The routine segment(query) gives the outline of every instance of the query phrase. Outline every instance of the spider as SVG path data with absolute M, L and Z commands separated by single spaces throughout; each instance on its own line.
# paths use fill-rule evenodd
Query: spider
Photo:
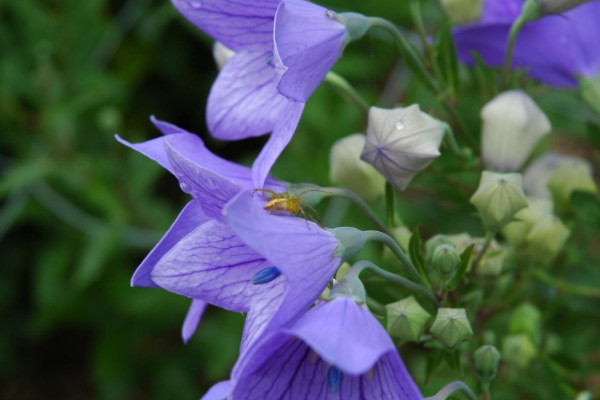
M 299 213 L 305 219 L 309 219 L 316 223 L 320 226 L 320 223 L 314 219 L 311 215 L 307 215 L 302 206 L 309 208 L 319 219 L 319 215 L 315 208 L 299 197 L 309 192 L 315 191 L 315 189 L 308 190 L 300 193 L 292 197 L 288 191 L 277 193 L 271 190 L 263 189 L 255 189 L 253 193 L 257 192 L 270 193 L 271 197 L 264 207 L 264 209 L 272 213 L 281 213 L 286 212 L 297 216 Z

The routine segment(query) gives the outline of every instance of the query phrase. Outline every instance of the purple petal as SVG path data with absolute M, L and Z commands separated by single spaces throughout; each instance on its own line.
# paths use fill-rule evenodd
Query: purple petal
M 191 200 L 183 209 L 170 228 L 160 241 L 151 251 L 136 270 L 131 281 L 131 286 L 154 287 L 158 286 L 150 279 L 150 275 L 156 264 L 178 241 L 209 219 L 202 211 L 201 207 L 197 201 Z
M 181 331 L 183 342 L 186 344 L 195 332 L 207 305 L 204 301 L 193 299 L 191 304 L 186 315 Z
M 523 0 L 485 0 L 481 20 L 486 23 L 493 22 L 513 22 L 520 14 L 524 3 Z
M 170 291 L 206 302 L 229 310 L 246 312 L 250 308 L 252 297 L 279 284 L 281 277 L 267 284 L 261 285 L 251 285 L 250 278 L 257 272 L 272 265 L 262 256 L 240 241 L 227 226 L 214 220 L 209 220 L 179 241 L 157 264 L 152 272 L 151 277 L 156 284 Z
M 232 50 L 238 51 L 248 46 L 270 46 L 272 41 L 273 19 L 279 0 L 172 0 L 173 4 L 183 16 L 196 26 Z
M 242 50 L 232 57 L 222 69 L 211 89 L 208 100 L 207 109 L 207 121 L 210 132 L 217 138 L 225 140 L 237 140 L 249 137 L 261 135 L 272 131 L 276 123 L 280 118 L 285 117 L 285 112 L 290 102 L 278 92 L 274 83 L 275 69 L 271 66 L 272 48 L 260 50 Z
M 318 86 L 342 54 L 346 35 L 346 31 L 344 25 L 327 15 L 325 8 L 304 0 L 284 0 L 279 6 L 275 15 L 274 32 L 274 55 L 275 67 L 277 72 L 276 81 L 280 93 L 297 101 L 305 102 Z
M 164 150 L 164 137 L 161 137 L 144 142 L 140 143 L 131 143 L 123 139 L 119 135 L 115 135 L 116 140 L 128 147 L 142 154 L 156 162 L 164 168 L 173 173 L 171 166 L 168 160 Z
M 231 392 L 232 388 L 232 383 L 229 381 L 222 381 L 212 386 L 209 390 L 200 400 L 226 400 Z
M 256 201 L 249 192 L 242 192 L 225 207 L 224 212 L 228 224 L 241 240 L 267 259 L 270 264 L 280 269 L 286 280 L 286 290 L 285 297 L 280 307 L 269 323 L 269 327 L 280 327 L 308 308 L 321 293 L 335 272 L 340 263 L 340 258 L 333 255 L 338 243 L 333 234 L 304 219 L 291 216 L 270 214 L 261 207 L 263 203 Z
M 287 145 L 291 139 L 299 122 L 304 107 L 304 103 L 297 102 L 293 103 L 288 103 L 282 115 L 276 124 L 270 137 L 253 164 L 252 173 L 254 185 L 257 188 L 268 187 L 271 183 L 268 179 L 265 181 L 273 165 L 283 150 Z

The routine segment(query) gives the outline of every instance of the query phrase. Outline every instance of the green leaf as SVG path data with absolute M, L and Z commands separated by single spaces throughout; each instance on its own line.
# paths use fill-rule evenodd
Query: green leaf
M 596 227 L 600 226 L 600 201 L 595 193 L 579 191 L 574 191 L 571 195 L 571 203 L 580 220 L 586 225 Z
M 460 371 L 461 369 L 461 353 L 459 349 L 454 350 L 456 351 L 448 352 L 446 351 L 442 354 L 444 355 L 444 359 L 450 368 L 456 371 Z
M 428 278 L 427 277 L 424 266 L 422 251 L 422 240 L 420 236 L 420 228 L 418 225 L 413 232 L 409 242 L 409 255 L 411 260 L 417 269 L 424 278 Z
M 429 354 L 427 358 L 426 365 L 425 382 L 428 383 L 432 375 L 440 364 L 446 352 L 443 348 L 434 348 Z
M 446 288 L 451 291 L 456 289 L 462 280 L 469 265 L 471 260 L 472 252 L 474 245 L 471 245 L 464 250 L 460 256 L 461 263 L 454 276 L 449 282 Z
M 451 25 L 448 18 L 444 18 L 437 35 L 435 45 L 437 54 L 436 61 L 439 67 L 439 70 L 444 71 L 444 80 L 454 95 L 457 91 L 459 83 L 457 55 L 455 44 L 452 35 Z

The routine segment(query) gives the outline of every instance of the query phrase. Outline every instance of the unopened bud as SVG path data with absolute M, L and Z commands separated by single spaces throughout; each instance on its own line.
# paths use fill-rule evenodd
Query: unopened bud
M 535 357 L 537 353 L 537 349 L 528 334 L 511 334 L 513 335 L 508 335 L 503 339 L 502 350 L 502 358 L 508 363 L 514 365 L 519 368 L 526 368 Z
M 385 178 L 371 165 L 365 162 L 360 159 L 361 152 L 365 144 L 365 135 L 361 134 L 354 134 L 337 140 L 332 147 L 330 153 L 330 179 L 332 183 L 346 187 L 360 195 L 364 199 L 369 201 L 374 200 L 379 196 L 383 195 L 385 187 Z
M 483 171 L 479 186 L 475 194 L 471 197 L 470 201 L 478 210 L 485 226 L 492 230 L 500 229 L 510 221 L 520 209 L 527 207 L 527 202 L 522 188 L 521 175 L 516 173 L 496 173 L 487 171 Z
M 498 171 L 516 171 L 522 166 L 541 137 L 549 133 L 551 129 L 550 123 L 546 116 L 531 98 L 524 92 L 520 90 L 514 90 L 501 93 L 485 105 L 481 112 L 482 122 L 482 159 L 486 165 Z
M 491 345 L 485 345 L 480 347 L 475 351 L 474 356 L 475 371 L 480 382 L 485 383 L 491 382 L 496 376 L 498 369 L 498 365 L 500 361 L 501 357 L 500 353 L 497 348 Z
M 477 267 L 476 273 L 481 276 L 495 277 L 500 275 L 502 271 L 506 255 L 506 251 L 495 241 L 492 241 Z M 481 251 L 483 244 L 483 240 L 479 245 L 478 251 Z
M 542 316 L 540 311 L 536 307 L 529 303 L 523 303 L 512 312 L 509 323 L 509 332 L 515 334 L 520 333 L 527 334 L 535 343 L 539 343 L 541 339 Z
M 519 247 L 523 247 L 526 243 L 527 236 L 533 227 L 540 219 L 546 215 L 551 215 L 553 206 L 551 199 L 537 197 L 539 198 L 527 198 L 528 207 L 520 210 L 515 216 L 513 220 L 506 225 L 502 230 L 503 235 L 512 246 Z
M 346 12 L 342 13 L 338 13 L 334 14 L 334 18 L 345 26 L 346 30 L 346 44 L 359 39 L 368 31 L 371 26 L 371 20 L 365 16 L 361 14 L 353 12 Z
M 335 257 L 341 257 L 345 261 L 351 259 L 361 251 L 366 241 L 365 233 L 353 227 L 339 227 L 329 230 L 335 235 L 338 240 L 338 245 L 335 251 Z
M 460 256 L 453 245 L 444 244 L 436 247 L 432 257 L 432 265 L 441 278 L 447 281 L 453 277 L 461 261 Z
M 454 24 L 464 24 L 478 20 L 482 12 L 482 0 L 440 0 L 441 6 Z
M 366 142 L 360 158 L 374 166 L 396 189 L 404 190 L 416 173 L 424 169 L 436 158 L 440 155 L 439 149 L 444 135 L 444 128 L 440 122 L 420 110 L 419 105 L 412 105 L 405 108 L 385 109 L 370 107 Z
M 402 300 L 392 303 L 386 305 L 387 323 L 387 330 L 390 335 L 404 341 L 417 341 L 423 332 L 426 324 L 431 315 L 420 306 L 413 296 L 411 296 Z
M 523 174 L 523 188 L 526 194 L 533 197 L 542 197 L 551 198 L 552 194 L 548 188 L 548 183 L 552 177 L 559 163 L 566 161 L 573 163 L 581 163 L 587 165 L 591 171 L 591 167 L 587 161 L 577 157 L 564 154 L 554 153 L 547 153 L 532 162 L 525 170 Z
M 597 193 L 597 188 L 593 179 L 591 166 L 586 162 L 576 159 L 566 159 L 558 162 L 548 183 L 548 187 L 554 199 L 555 205 L 558 210 L 567 210 L 570 205 L 570 200 L 571 194 L 575 191 L 580 191 L 592 193 Z
M 473 334 L 470 324 L 467 318 L 465 309 L 439 308 L 435 319 L 430 331 L 434 335 L 447 347 L 451 349 L 455 348 L 460 345 L 463 341 L 471 337 Z
M 216 63 L 219 70 L 223 68 L 226 63 L 235 55 L 235 52 L 224 45 L 220 42 L 216 41 L 218 42 L 214 42 L 212 50 L 213 52 L 213 57 Z
M 537 260 L 544 262 L 550 261 L 559 253 L 570 234 L 569 230 L 558 217 L 551 215 L 545 215 L 533 226 L 526 238 L 530 253 Z
M 441 245 L 453 245 L 446 235 L 441 234 L 437 234 L 429 238 L 425 243 L 425 260 L 427 263 L 431 263 L 433 259 L 433 255 L 437 247 Z
M 579 84 L 581 95 L 585 102 L 595 111 L 600 115 L 600 72 L 594 77 L 590 78 L 586 77 L 579 77 Z

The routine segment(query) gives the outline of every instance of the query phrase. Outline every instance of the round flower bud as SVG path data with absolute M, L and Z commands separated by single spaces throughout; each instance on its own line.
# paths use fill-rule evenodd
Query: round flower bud
M 481 112 L 482 124 L 482 159 L 486 165 L 497 171 L 516 171 L 522 166 L 529 156 L 539 139 L 550 132 L 551 128 L 550 122 L 545 115 L 532 99 L 524 92 L 520 90 L 514 90 L 501 93 L 485 105 Z
M 427 263 L 431 263 L 433 259 L 433 255 L 437 247 L 441 245 L 453 245 L 446 235 L 441 234 L 437 234 L 428 239 L 425 243 L 425 260 Z
M 537 354 L 537 350 L 530 337 L 526 334 L 511 334 L 513 335 L 508 335 L 503 339 L 502 350 L 502 358 L 508 363 L 514 365 L 519 368 L 526 368 L 536 355 Z
M 520 333 L 527 334 L 537 344 L 541 339 L 542 317 L 541 313 L 536 307 L 529 303 L 523 303 L 514 310 L 510 318 L 509 325 L 509 332 L 515 334 Z
M 448 348 L 451 349 L 455 348 L 460 345 L 463 341 L 471 337 L 473 334 L 470 324 L 467 318 L 465 309 L 439 308 L 435 319 L 430 331 L 434 335 Z
M 478 348 L 475 352 L 473 357 L 474 359 L 475 371 L 480 382 L 485 383 L 491 382 L 496 376 L 498 369 L 498 365 L 500 361 L 501 357 L 500 353 L 497 348 L 491 345 L 485 345 Z
M 580 191 L 592 193 L 597 193 L 597 188 L 593 179 L 591 166 L 586 162 L 582 162 L 577 159 L 565 159 L 558 162 L 549 180 L 547 185 L 552 195 L 555 205 L 558 210 L 567 210 L 570 204 L 570 200 L 571 194 L 575 191 Z
M 419 105 L 412 105 L 405 108 L 385 109 L 370 107 L 366 141 L 360 158 L 374 166 L 396 189 L 404 190 L 416 173 L 425 168 L 436 158 L 440 155 L 439 149 L 444 135 L 444 127 L 440 122 L 420 110 Z
M 226 63 L 235 55 L 235 52 L 224 45 L 220 42 L 217 41 L 213 43 L 212 52 L 213 50 L 213 57 L 216 63 L 219 70 L 223 68 Z
M 535 259 L 542 262 L 547 262 L 553 259 L 562 248 L 570 234 L 569 230 L 561 221 L 558 217 L 551 215 L 545 215 L 535 224 L 527 235 L 526 239 L 530 252 Z
M 406 341 L 417 341 L 423 332 L 426 324 L 431 316 L 427 311 L 420 306 L 413 296 L 411 296 L 402 300 L 392 303 L 386 305 L 387 325 L 387 331 L 393 337 Z
M 477 267 L 476 273 L 481 276 L 485 276 L 492 277 L 499 276 L 502 271 L 506 254 L 506 250 L 502 247 L 494 240 L 490 244 L 486 252 Z M 482 249 L 485 239 L 476 239 L 476 246 L 477 250 L 476 254 Z
M 440 0 L 440 4 L 453 23 L 458 25 L 476 21 L 481 17 L 483 3 L 482 0 Z
M 338 140 L 332 146 L 330 153 L 330 179 L 332 183 L 346 187 L 355 192 L 367 201 L 375 200 L 379 196 L 383 195 L 385 188 L 385 178 L 371 165 L 365 162 L 360 159 L 362 149 L 365 144 L 365 135 L 361 134 L 354 134 Z
M 506 173 L 506 174 L 484 171 L 478 188 L 474 195 L 471 197 L 470 202 L 477 208 L 484 223 L 489 229 L 500 229 L 510 221 L 520 209 L 527 207 L 527 202 L 522 187 L 521 175 L 516 173 Z
M 515 216 L 513 220 L 506 225 L 502 230 L 503 235 L 509 243 L 515 247 L 523 247 L 526 243 L 527 236 L 535 224 L 543 217 L 547 215 L 552 215 L 552 211 L 553 205 L 551 199 L 536 197 L 538 198 L 527 198 L 528 207 L 520 210 Z
M 534 0 L 542 6 L 542 11 L 547 14 L 553 14 L 562 13 L 579 5 L 593 0 Z
M 548 153 L 534 160 L 523 172 L 523 190 L 529 195 L 535 197 L 543 197 L 550 198 L 553 196 L 547 186 L 558 164 L 564 161 L 568 161 L 572 163 L 581 163 L 588 166 L 591 171 L 591 165 L 586 161 L 580 158 L 568 155 L 556 153 Z
M 432 257 L 432 266 L 442 279 L 449 280 L 453 277 L 461 261 L 460 256 L 453 245 L 443 244 L 436 247 Z

